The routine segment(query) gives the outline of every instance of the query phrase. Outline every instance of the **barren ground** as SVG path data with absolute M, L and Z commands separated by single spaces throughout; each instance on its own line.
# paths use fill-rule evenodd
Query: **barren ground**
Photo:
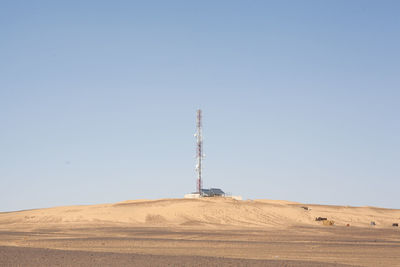
M 358 208 L 333 206 L 305 205 L 297 203 L 262 200 L 263 201 L 203 200 L 171 199 L 154 201 L 130 201 L 121 203 L 89 206 L 62 207 L 6 213 L 0 213 L 0 266 L 211 266 L 400 266 L 400 229 L 392 226 L 392 222 L 400 221 L 400 211 L 367 207 Z M 323 216 L 335 221 L 334 226 L 326 226 L 314 219 L 318 216 Z M 372 220 L 376 222 L 376 226 L 369 225 Z

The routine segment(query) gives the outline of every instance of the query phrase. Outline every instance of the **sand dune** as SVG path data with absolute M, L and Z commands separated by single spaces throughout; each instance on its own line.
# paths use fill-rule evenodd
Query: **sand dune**
M 309 205 L 288 201 L 266 200 L 252 200 L 240 201 L 227 198 L 132 200 L 111 204 L 60 207 L 0 213 L 0 265 L 61 266 L 174 266 L 315 266 L 399 266 L 400 258 L 399 228 L 391 225 L 400 222 L 400 210 L 366 207 L 354 207 L 315 205 Z M 320 221 L 315 221 L 315 217 L 324 217 L 335 222 L 333 226 L 326 226 Z M 370 226 L 371 221 L 375 222 L 377 226 Z
M 371 227 L 369 222 L 374 221 L 377 228 L 392 227 L 392 223 L 400 223 L 400 210 L 366 207 L 331 206 L 325 205 L 308 205 L 294 202 L 270 200 L 252 200 L 240 201 L 227 198 L 205 198 L 201 199 L 171 199 L 149 200 L 137 200 L 125 201 L 113 204 L 59 207 L 4 213 L 0 213 L 0 228 L 15 225 L 33 226 L 37 227 L 41 225 L 52 224 L 94 224 L 115 223 L 128 224 L 132 226 L 172 226 L 221 227 L 285 227 L 303 225 L 319 225 L 322 223 L 314 221 L 316 217 L 324 217 L 334 221 L 336 225 L 344 226 L 348 224 L 359 227 Z

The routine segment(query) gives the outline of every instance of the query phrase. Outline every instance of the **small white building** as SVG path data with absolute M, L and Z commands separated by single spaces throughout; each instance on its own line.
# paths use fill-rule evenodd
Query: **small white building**
M 185 193 L 184 198 L 191 198 L 191 199 L 195 198 L 199 198 L 202 196 L 198 193 L 189 193 L 191 194 L 186 194 Z

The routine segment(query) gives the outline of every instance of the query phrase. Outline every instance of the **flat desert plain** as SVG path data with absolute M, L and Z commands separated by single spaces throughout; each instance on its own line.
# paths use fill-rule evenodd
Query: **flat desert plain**
M 400 228 L 391 225 L 400 222 L 400 210 L 369 207 L 332 206 L 322 205 L 308 205 L 294 202 L 267 200 L 252 200 L 240 201 L 228 198 L 204 198 L 194 199 L 133 200 L 112 204 L 60 207 L 0 213 L 0 266 L 400 266 Z M 316 221 L 315 217 L 325 217 L 328 221 Z

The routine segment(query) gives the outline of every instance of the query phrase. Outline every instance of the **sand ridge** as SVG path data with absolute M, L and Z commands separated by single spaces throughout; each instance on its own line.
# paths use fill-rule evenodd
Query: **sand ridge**
M 130 200 L 111 204 L 70 206 L 0 213 L 0 265 L 60 266 L 147 266 L 165 266 L 167 262 L 172 266 L 341 266 L 400 266 L 400 228 L 391 225 L 400 220 L 400 210 L 371 207 L 350 207 L 344 206 L 310 205 L 287 201 L 267 200 L 248 200 L 242 201 L 226 198 L 194 199 Z M 321 221 L 315 221 L 315 217 L 324 217 L 335 222 L 334 226 L 324 226 Z M 375 222 L 377 226 L 370 226 L 371 221 Z
M 148 200 L 131 200 L 110 204 L 73 206 L 58 207 L 14 212 L 0 213 L 0 230 L 6 226 L 7 230 L 11 225 L 19 225 L 39 227 L 50 223 L 55 224 L 94 224 L 115 223 L 128 224 L 132 226 L 169 226 L 224 227 L 258 227 L 281 228 L 302 225 L 309 226 L 319 225 L 322 223 L 314 221 L 316 217 L 324 217 L 334 221 L 336 225 L 344 226 L 348 224 L 352 226 L 363 227 L 371 227 L 369 222 L 374 221 L 377 228 L 392 227 L 392 223 L 400 223 L 400 210 L 371 207 L 359 207 L 316 205 L 308 205 L 295 202 L 271 200 L 249 200 L 241 201 L 228 198 L 203 198 L 201 199 L 170 199 Z

